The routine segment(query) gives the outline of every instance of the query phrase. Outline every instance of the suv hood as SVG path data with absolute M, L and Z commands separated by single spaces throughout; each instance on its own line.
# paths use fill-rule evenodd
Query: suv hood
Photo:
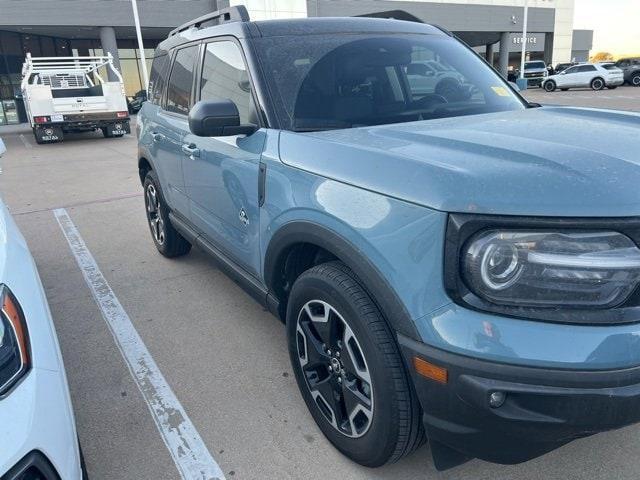
M 441 211 L 511 215 L 580 217 L 619 217 L 640 215 L 640 114 L 601 110 L 560 107 L 544 107 L 524 110 L 381 126 L 308 133 L 283 132 L 279 141 L 282 162 L 316 174 Z

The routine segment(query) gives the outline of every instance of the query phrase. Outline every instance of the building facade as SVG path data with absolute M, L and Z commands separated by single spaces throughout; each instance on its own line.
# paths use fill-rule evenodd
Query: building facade
M 523 23 L 523 0 L 137 0 L 146 56 L 150 57 L 156 45 L 175 27 L 191 19 L 225 6 L 245 4 L 253 20 L 314 16 L 339 16 L 376 15 L 417 20 L 439 25 L 453 32 L 483 55 L 505 74 L 509 66 L 518 63 Z M 27 52 L 37 56 L 101 55 L 109 51 L 123 75 L 127 94 L 132 95 L 144 88 L 130 0 L 0 0 L 0 124 L 26 121 L 20 93 L 21 67 Z M 591 46 L 589 33 L 573 32 L 574 0 L 529 0 L 529 34 L 526 40 L 530 57 L 553 63 L 587 59 Z

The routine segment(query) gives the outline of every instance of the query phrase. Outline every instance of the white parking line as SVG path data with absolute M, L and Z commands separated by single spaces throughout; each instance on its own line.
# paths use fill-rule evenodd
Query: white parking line
M 26 138 L 23 134 L 20 134 L 19 137 L 25 147 L 25 148 L 29 149 L 33 148 L 33 146 Z
M 65 209 L 54 209 L 54 214 L 100 310 L 115 339 L 117 345 L 128 366 L 131 374 L 143 396 L 166 446 L 170 453 L 183 480 L 224 480 L 224 474 L 209 452 L 200 436 L 162 374 L 122 306 L 108 284 L 93 257 Z

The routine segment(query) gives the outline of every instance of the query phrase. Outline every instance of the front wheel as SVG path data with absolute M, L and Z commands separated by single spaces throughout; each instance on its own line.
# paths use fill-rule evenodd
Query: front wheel
M 636 87 L 640 87 L 640 72 L 635 74 L 631 77 L 630 82 L 631 85 Z
M 549 81 L 545 82 L 543 87 L 546 92 L 551 92 L 555 91 L 556 87 L 556 83 L 552 80 L 547 80 Z
M 425 439 L 419 403 L 413 392 L 392 332 L 378 309 L 351 270 L 342 263 L 337 261 L 318 265 L 304 272 L 294 283 L 289 299 L 287 313 L 287 329 L 290 358 L 299 388 L 312 416 L 328 440 L 341 452 L 356 462 L 369 467 L 376 467 L 398 460 L 418 447 Z
M 591 85 L 592 90 L 596 91 L 600 91 L 601 90 L 605 87 L 605 83 L 603 79 L 599 78 L 596 78 L 592 80 Z

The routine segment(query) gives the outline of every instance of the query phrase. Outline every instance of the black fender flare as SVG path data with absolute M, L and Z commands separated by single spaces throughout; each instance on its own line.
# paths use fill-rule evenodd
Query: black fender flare
M 138 172 L 140 169 L 140 165 L 143 160 L 147 162 L 151 167 L 151 169 L 157 171 L 149 151 L 145 148 L 139 145 L 137 155 L 137 164 Z M 141 177 L 141 183 L 144 183 L 144 179 Z
M 270 295 L 275 295 L 272 288 L 277 282 L 279 273 L 277 267 L 290 246 L 299 243 L 308 243 L 318 246 L 331 253 L 350 268 L 356 275 L 373 300 L 377 305 L 392 329 L 399 333 L 419 341 L 420 337 L 416 327 L 403 303 L 380 271 L 357 247 L 334 231 L 322 225 L 307 221 L 296 221 L 287 223 L 278 229 L 271 239 L 266 250 L 264 265 L 264 278 Z M 280 302 L 285 299 L 278 299 Z

